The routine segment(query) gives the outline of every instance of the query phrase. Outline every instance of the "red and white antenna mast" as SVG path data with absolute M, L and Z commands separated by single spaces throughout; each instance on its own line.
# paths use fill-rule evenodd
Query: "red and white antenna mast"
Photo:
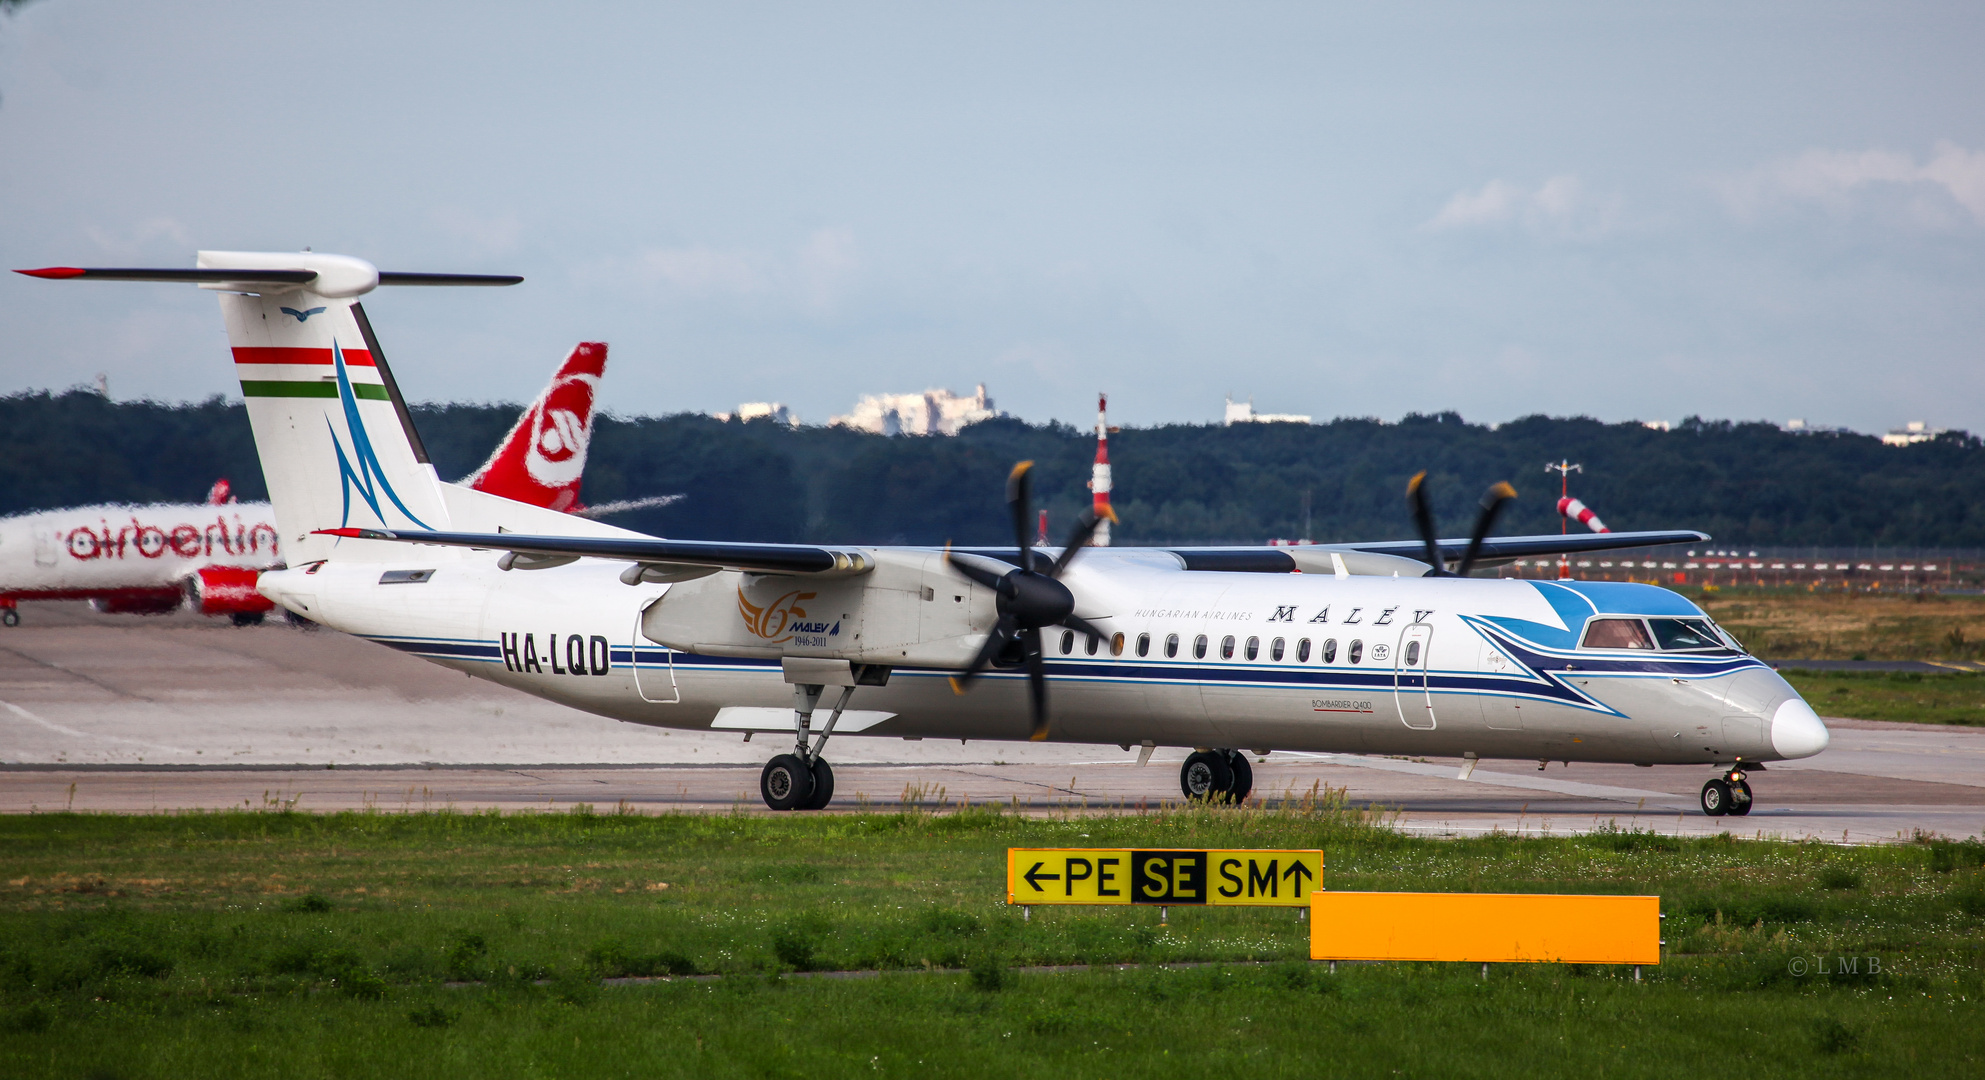
M 1568 476 L 1571 471 L 1582 471 L 1582 464 L 1569 463 L 1565 458 L 1558 463 L 1545 465 L 1546 472 L 1558 471 L 1561 476 L 1561 499 L 1559 504 L 1561 517 L 1561 535 L 1568 534 L 1568 518 L 1563 512 L 1569 500 L 1568 489 Z M 1567 580 L 1571 578 L 1568 554 L 1560 553 L 1557 577 L 1561 580 Z
M 1091 542 L 1091 546 L 1111 546 L 1111 513 L 1110 495 L 1112 488 L 1111 467 L 1108 460 L 1107 441 L 1109 430 L 1106 413 L 1107 399 L 1105 394 L 1099 393 L 1098 414 L 1096 427 L 1097 447 L 1090 484 L 1093 511 L 1099 522 Z

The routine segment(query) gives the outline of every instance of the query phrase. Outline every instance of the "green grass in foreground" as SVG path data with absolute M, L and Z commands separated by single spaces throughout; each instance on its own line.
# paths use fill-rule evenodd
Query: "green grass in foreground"
M 1327 798 L 1297 807 L 1038 820 L 987 811 L 777 817 L 556 814 L 215 814 L 127 817 L 58 814 L 0 819 L 0 1075 L 325 1077 L 1014 1075 L 1506 1075 L 1674 1075 L 1686 1069 L 1772 1075 L 1971 1074 L 1984 1056 L 1985 844 L 1940 842 L 1852 849 L 1615 831 L 1552 839 L 1419 840 L 1398 835 Z M 1028 924 L 1001 902 L 1007 845 L 1322 846 L 1330 888 L 1660 893 L 1670 957 L 1636 986 L 1620 968 L 1499 967 L 1486 982 L 1470 965 L 1345 966 L 1335 977 L 1306 961 L 1306 928 L 1289 909 L 1173 909 L 1169 928 L 1149 909 L 1037 909 Z M 1212 968 L 1017 974 L 1014 965 L 1210 961 Z M 602 986 L 603 976 L 720 973 L 716 980 Z M 860 968 L 896 972 L 866 979 L 793 977 L 795 971 Z M 1854 974 L 1818 973 L 1851 955 Z
M 1780 672 L 1820 714 L 1861 719 L 1959 725 L 1985 725 L 1985 673 L 1952 672 L 1948 673 L 1907 672 L 1819 671 L 1785 669 Z

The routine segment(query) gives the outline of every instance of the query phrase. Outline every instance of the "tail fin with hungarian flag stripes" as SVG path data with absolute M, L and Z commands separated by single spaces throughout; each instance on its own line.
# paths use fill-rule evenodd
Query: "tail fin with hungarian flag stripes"
M 448 504 L 357 298 L 380 285 L 509 285 L 522 278 L 504 276 L 383 273 L 361 259 L 318 253 L 208 252 L 200 252 L 196 269 L 101 269 L 58 267 L 23 272 L 35 277 L 188 282 L 219 291 L 228 335 L 287 561 L 297 566 L 329 557 L 338 541 L 315 530 L 348 527 L 447 529 L 451 524 Z

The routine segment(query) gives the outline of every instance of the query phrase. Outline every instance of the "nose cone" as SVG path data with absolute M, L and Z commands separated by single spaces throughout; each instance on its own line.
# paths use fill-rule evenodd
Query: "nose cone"
M 1773 716 L 1770 728 L 1771 743 L 1776 753 L 1783 758 L 1800 758 L 1812 756 L 1824 750 L 1830 744 L 1830 733 L 1813 709 L 1801 698 L 1794 696 L 1780 703 Z

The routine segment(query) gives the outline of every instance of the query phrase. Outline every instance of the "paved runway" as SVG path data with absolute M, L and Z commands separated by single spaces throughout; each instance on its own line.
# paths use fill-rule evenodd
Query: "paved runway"
M 779 740 L 649 729 L 606 720 L 524 696 L 334 632 L 272 626 L 242 629 L 188 615 L 156 618 L 98 616 L 79 604 L 25 606 L 23 625 L 0 631 L 0 813 L 62 808 L 122 812 L 294 804 L 298 809 L 565 808 L 583 802 L 605 812 L 623 802 L 640 811 L 717 809 L 765 812 L 756 792 L 759 767 Z M 1256 765 L 1256 794 L 1271 799 L 1324 786 L 1394 814 L 1401 828 L 1436 833 L 1583 831 L 1608 822 L 1666 832 L 1763 834 L 1867 842 L 1906 837 L 1920 829 L 1956 837 L 1985 833 L 1985 729 L 1835 721 L 1833 747 L 1818 757 L 1753 774 L 1759 809 L 1747 818 L 1704 818 L 1694 802 L 1709 769 L 1485 762 L 1464 782 L 1454 760 L 1276 753 Z M 837 807 L 1000 801 L 1034 812 L 1151 806 L 1178 798 L 1177 768 L 1185 750 L 1160 750 L 1144 769 L 1117 747 L 842 738 L 830 744 L 837 777 Z

